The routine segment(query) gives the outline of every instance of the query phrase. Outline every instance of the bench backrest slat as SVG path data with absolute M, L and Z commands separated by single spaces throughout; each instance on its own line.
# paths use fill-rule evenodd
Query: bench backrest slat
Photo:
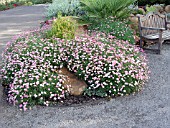
M 165 28 L 166 24 L 165 23 L 165 17 L 166 19 L 165 15 L 163 15 L 156 13 L 150 13 L 145 16 L 143 17 L 140 17 L 140 21 L 139 22 L 141 23 L 139 23 L 141 27 L 146 27 L 161 28 Z M 155 30 L 144 30 L 140 31 L 143 32 L 140 34 L 144 35 L 147 35 L 156 33 L 159 31 Z

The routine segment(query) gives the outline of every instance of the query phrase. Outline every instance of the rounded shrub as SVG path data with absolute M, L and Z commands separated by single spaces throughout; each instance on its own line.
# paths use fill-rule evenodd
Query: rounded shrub
M 77 22 L 70 17 L 63 17 L 59 16 L 56 20 L 54 20 L 52 24 L 52 28 L 48 31 L 46 35 L 48 37 L 46 38 L 51 38 L 51 37 L 55 38 L 68 39 L 74 39 L 77 26 L 76 23 Z
M 63 85 L 63 81 L 65 80 L 65 75 L 57 74 L 56 70 L 61 68 L 64 66 L 68 68 L 68 70 L 75 73 L 75 75 L 86 82 L 88 86 L 84 92 L 84 96 L 85 95 L 93 96 L 92 95 L 104 97 L 107 96 L 117 96 L 129 94 L 140 90 L 145 81 L 148 79 L 148 70 L 147 63 L 145 55 L 141 53 L 139 49 L 127 41 L 117 40 L 114 36 L 103 33 L 93 33 L 90 35 L 85 35 L 77 37 L 73 40 L 66 40 L 57 38 L 49 39 L 44 39 L 42 31 L 38 31 L 33 33 L 18 37 L 14 42 L 9 44 L 4 54 L 4 63 L 2 71 L 1 69 L 2 81 L 3 85 L 9 87 L 8 97 L 8 101 L 14 104 L 18 104 L 20 108 L 22 108 L 25 110 L 31 106 L 38 104 L 43 105 L 49 105 L 53 101 L 60 101 L 67 96 L 69 96 L 69 85 Z
M 1 68 L 2 82 L 3 86 L 8 89 L 8 102 L 19 105 L 19 107 L 25 110 L 29 107 L 39 104 L 40 105 L 44 105 L 48 106 L 51 101 L 62 101 L 62 100 L 68 92 L 68 85 L 62 86 L 63 79 L 65 79 L 65 77 L 56 73 L 57 68 L 61 68 L 62 64 L 61 58 L 57 58 L 63 56 L 59 53 L 59 49 L 52 43 L 48 40 L 43 38 L 40 31 L 35 32 L 19 36 L 14 42 L 8 44 L 8 45 L 3 56 L 4 58 L 4 66 L 2 70 Z M 60 56 L 57 55 L 60 54 Z
M 67 55 L 65 59 L 67 64 L 67 68 L 75 73 L 81 79 L 85 80 L 88 86 L 84 94 L 86 94 L 90 96 L 95 95 L 103 97 L 108 96 L 115 96 L 129 94 L 140 90 L 140 89 L 144 83 L 148 78 L 148 71 L 147 62 L 145 56 L 141 55 L 140 50 L 133 45 L 129 44 L 129 42 L 115 39 L 112 35 L 107 35 L 103 33 L 96 34 L 96 33 L 90 36 L 86 35 L 82 37 L 78 37 L 75 41 L 66 42 L 65 46 L 67 49 L 65 50 Z

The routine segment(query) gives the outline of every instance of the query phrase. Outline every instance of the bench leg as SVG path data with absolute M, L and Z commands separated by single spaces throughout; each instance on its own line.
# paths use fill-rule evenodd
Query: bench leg
M 142 41 L 141 37 L 140 40 L 140 48 L 143 48 Z
M 162 45 L 163 41 L 162 36 L 163 30 L 160 30 L 159 35 L 158 50 L 159 51 L 158 54 L 161 54 Z
M 159 41 L 158 46 L 158 54 L 161 54 L 162 46 L 163 41 Z

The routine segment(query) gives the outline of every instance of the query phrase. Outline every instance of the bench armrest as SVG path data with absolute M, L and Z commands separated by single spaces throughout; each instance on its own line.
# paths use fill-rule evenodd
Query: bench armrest
M 170 21 L 166 21 L 167 24 L 170 24 Z
M 162 31 L 167 29 L 163 28 L 159 28 L 149 27 L 141 27 L 141 29 L 145 29 L 152 30 L 162 30 Z

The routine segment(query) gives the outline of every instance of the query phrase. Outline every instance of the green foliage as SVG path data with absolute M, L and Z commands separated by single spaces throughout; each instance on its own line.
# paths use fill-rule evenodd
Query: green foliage
M 133 9 L 132 11 L 131 9 L 131 14 L 135 14 L 133 15 L 139 14 L 144 15 L 145 13 L 145 12 L 139 9 Z
M 143 12 L 143 11 L 138 9 L 136 14 L 142 14 L 142 15 L 146 12 Z
M 46 16 L 48 18 L 54 17 L 56 16 L 57 18 L 57 15 L 60 11 L 62 14 L 62 16 L 75 16 L 79 14 L 80 10 L 80 4 L 79 0 L 54 0 L 52 4 L 51 3 L 47 9 Z
M 27 6 L 29 6 L 33 5 L 33 3 L 28 1 L 29 2 L 25 2 L 26 7 Z
M 105 18 L 110 17 L 108 16 L 113 16 L 119 18 L 124 18 L 128 16 L 130 10 L 128 8 L 129 5 L 133 4 L 136 0 L 81 0 L 82 5 L 84 10 L 87 12 L 90 17 Z
M 75 19 L 74 21 L 71 17 L 60 17 L 60 16 L 57 18 L 58 19 L 53 22 L 51 30 L 48 31 L 46 35 L 48 39 L 49 38 L 53 37 L 55 38 L 70 39 L 74 39 L 75 35 L 76 27 L 77 27 Z
M 7 2 L 7 0 L 5 3 L 1 3 L 0 1 L 0 11 L 1 11 L 13 8 L 17 6 L 23 5 L 25 2 L 24 1 L 16 0 L 14 1 Z
M 1 11 L 13 8 L 17 6 L 24 5 L 30 6 L 31 5 L 36 4 L 40 4 L 49 3 L 53 1 L 51 0 L 14 0 L 10 2 L 1 3 L 0 1 L 0 11 Z
M 7 9 L 7 8 L 5 4 L 0 4 L 0 11 Z
M 122 21 L 115 19 L 111 17 L 110 18 L 106 18 L 105 20 L 98 21 L 100 22 L 94 24 L 90 26 L 89 27 L 90 30 L 103 32 L 109 34 L 113 36 L 115 36 L 115 38 L 126 41 L 128 41 L 132 44 L 134 44 L 135 43 L 133 35 L 133 31 L 129 28 L 127 24 L 129 24 L 125 21 Z
M 152 12 L 157 12 L 158 10 L 156 6 L 149 6 L 147 4 L 146 8 L 146 11 L 147 13 Z

